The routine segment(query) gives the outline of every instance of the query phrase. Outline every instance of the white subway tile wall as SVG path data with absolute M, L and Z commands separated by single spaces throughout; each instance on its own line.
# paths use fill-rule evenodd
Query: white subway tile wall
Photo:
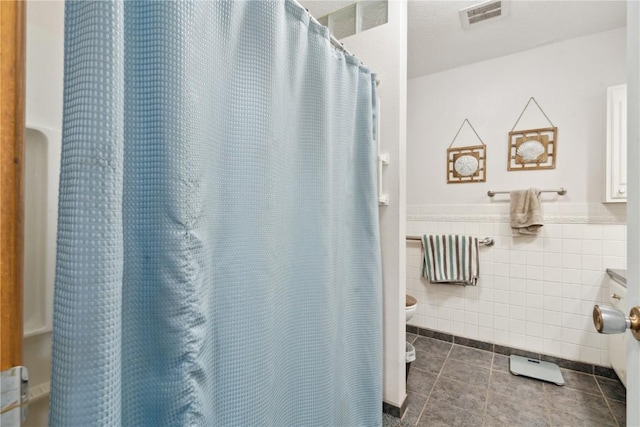
M 439 221 L 446 218 L 445 208 L 429 206 L 430 213 L 437 212 L 437 219 L 420 219 L 420 207 L 413 206 L 407 222 L 408 233 L 414 235 L 437 233 L 464 233 L 479 237 L 492 236 L 496 243 L 491 247 L 480 246 L 480 279 L 477 287 L 465 287 L 454 285 L 432 284 L 421 277 L 421 244 L 417 241 L 407 241 L 407 292 L 419 300 L 417 310 L 410 324 L 470 338 L 603 366 L 610 366 L 607 349 L 607 340 L 594 329 L 591 317 L 593 304 L 609 304 L 607 268 L 626 268 L 626 224 L 558 223 L 546 224 L 538 237 L 512 237 L 510 228 L 505 218 L 497 218 L 495 222 L 463 221 L 458 214 L 455 221 Z M 575 215 L 571 214 L 570 222 L 576 222 Z M 556 215 L 553 222 L 562 222 Z M 469 206 L 468 213 L 476 208 Z

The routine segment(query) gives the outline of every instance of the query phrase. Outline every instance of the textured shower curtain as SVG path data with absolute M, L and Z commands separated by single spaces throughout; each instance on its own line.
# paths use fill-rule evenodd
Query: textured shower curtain
M 357 59 L 331 49 L 326 28 L 313 23 L 298 4 L 288 1 L 134 2 L 67 2 L 66 16 L 64 117 L 54 318 L 50 422 L 51 426 L 371 426 L 381 424 L 381 273 L 375 171 L 375 78 Z

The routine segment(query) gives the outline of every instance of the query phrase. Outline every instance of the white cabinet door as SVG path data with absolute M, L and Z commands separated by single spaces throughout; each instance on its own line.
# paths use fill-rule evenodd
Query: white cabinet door
M 607 127 L 606 168 L 605 172 L 606 176 L 605 203 L 622 202 L 626 202 L 627 198 L 627 105 L 626 96 L 627 98 L 627 85 L 619 85 L 617 86 L 609 87 L 607 91 Z

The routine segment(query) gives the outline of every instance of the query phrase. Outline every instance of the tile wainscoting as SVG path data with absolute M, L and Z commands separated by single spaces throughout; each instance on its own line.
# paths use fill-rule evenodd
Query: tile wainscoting
M 626 268 L 626 206 L 620 205 L 553 203 L 553 196 L 549 202 L 543 201 L 545 225 L 538 237 L 512 237 L 508 221 L 508 201 L 480 205 L 433 205 L 408 207 L 407 233 L 411 235 L 432 234 L 466 234 L 480 237 L 491 236 L 496 241 L 493 247 L 480 247 L 480 279 L 477 287 L 433 284 L 421 278 L 421 242 L 407 241 L 407 293 L 418 299 L 417 314 L 410 320 L 413 325 L 459 336 L 601 366 L 610 366 L 606 337 L 595 332 L 591 316 L 593 304 L 609 304 L 607 268 Z

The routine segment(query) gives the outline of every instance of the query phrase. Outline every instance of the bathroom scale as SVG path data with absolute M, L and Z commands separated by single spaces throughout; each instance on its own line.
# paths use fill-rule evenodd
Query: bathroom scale
M 562 374 L 558 365 L 552 363 L 520 356 L 512 355 L 510 357 L 510 370 L 513 375 L 524 376 L 552 383 L 560 386 L 565 384 Z

